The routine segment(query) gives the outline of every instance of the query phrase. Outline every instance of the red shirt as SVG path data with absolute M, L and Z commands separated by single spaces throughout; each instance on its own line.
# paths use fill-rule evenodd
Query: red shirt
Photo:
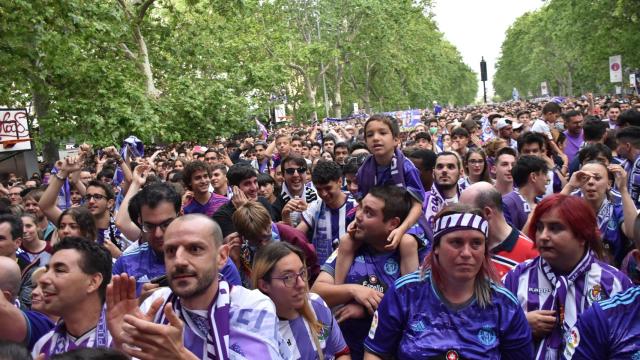
M 508 272 L 520 263 L 538 256 L 539 252 L 534 247 L 534 242 L 518 230 L 512 227 L 512 231 L 504 241 L 492 249 L 491 250 L 491 260 L 501 279 Z

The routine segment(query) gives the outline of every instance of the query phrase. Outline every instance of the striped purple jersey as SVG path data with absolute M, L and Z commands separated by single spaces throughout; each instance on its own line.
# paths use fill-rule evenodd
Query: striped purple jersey
M 307 210 L 302 213 L 302 219 L 308 226 L 312 235 L 310 238 L 316 249 L 319 264 L 324 264 L 335 249 L 341 236 L 345 234 L 347 226 L 354 220 L 355 216 L 354 208 L 357 207 L 357 203 L 353 196 L 349 193 L 341 207 L 334 209 L 329 208 L 322 199 L 318 198 L 308 206 Z
M 563 355 L 563 359 L 581 360 L 600 359 L 623 359 L 636 360 L 640 358 L 640 287 L 634 287 L 617 294 L 613 298 L 596 303 L 581 315 L 575 327 L 570 331 Z
M 545 261 L 540 256 L 520 264 L 506 275 L 504 279 L 505 287 L 515 294 L 525 312 L 540 310 L 555 310 L 562 321 L 557 327 L 561 324 L 563 332 L 574 326 L 579 315 L 587 309 L 595 302 L 606 299 L 632 286 L 631 282 L 628 277 L 615 268 L 597 259 L 591 254 L 586 254 L 571 273 L 565 276 L 550 274 Z M 556 358 L 563 345 L 551 339 L 549 346 L 541 346 L 546 340 L 536 345 L 536 358 L 543 358 L 544 355 Z M 549 276 L 556 276 L 559 280 L 566 281 L 565 299 L 563 305 L 558 300 L 559 281 L 555 283 L 549 280 Z M 584 271 L 573 277 L 571 276 L 580 266 L 584 266 Z M 583 264 L 588 259 L 590 263 Z
M 341 330 L 326 303 L 316 293 L 309 293 L 309 304 L 312 308 L 318 320 L 322 325 L 322 331 L 317 336 L 317 340 L 323 352 L 323 359 L 329 360 L 334 359 L 336 355 L 340 355 L 348 353 L 348 348 L 343 337 Z M 316 343 L 312 337 L 310 327 L 307 321 L 301 315 L 293 320 L 280 320 L 279 325 L 279 330 L 285 345 L 288 347 L 292 360 L 313 360 L 318 359 Z
M 49 359 L 52 355 L 61 354 L 75 349 L 90 348 L 107 348 L 111 346 L 112 338 L 108 330 L 106 322 L 106 308 L 104 306 L 96 327 L 89 331 L 79 337 L 74 337 L 66 331 L 64 320 L 60 320 L 53 329 L 43 336 L 36 343 L 33 348 L 32 353 L 34 359 L 41 353 L 45 355 L 45 359 Z
M 186 348 L 199 358 L 204 359 L 212 359 L 216 358 L 215 354 L 222 353 L 227 354 L 229 359 L 282 359 L 281 340 L 278 330 L 278 322 L 274 304 L 268 297 L 257 290 L 249 290 L 240 286 L 232 286 L 228 294 L 226 303 L 220 301 L 221 291 L 224 281 L 219 281 L 219 294 L 211 305 L 209 311 L 192 310 L 182 307 L 176 310 L 184 324 L 183 342 Z M 157 298 L 162 298 L 165 304 L 170 301 L 176 306 L 180 299 L 168 288 L 162 288 L 154 293 L 141 305 L 141 311 L 146 312 Z M 165 323 L 168 321 L 160 313 L 153 321 L 157 323 Z M 226 313 L 226 316 L 217 316 Z

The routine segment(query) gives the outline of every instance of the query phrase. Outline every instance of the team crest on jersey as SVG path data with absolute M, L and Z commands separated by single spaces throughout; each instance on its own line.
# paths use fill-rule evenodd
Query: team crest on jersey
M 496 342 L 497 338 L 494 329 L 489 326 L 483 326 L 479 331 L 477 336 L 478 336 L 479 341 L 486 346 L 488 346 L 492 345 Z
M 410 325 L 411 330 L 418 333 L 422 332 L 426 330 L 426 327 L 423 321 L 421 320 L 414 322 L 411 324 Z
M 638 351 L 632 355 L 631 360 L 640 360 L 640 351 Z
M 365 263 L 365 261 L 364 256 L 360 255 L 355 257 L 354 261 L 360 263 Z
M 446 359 L 449 360 L 457 360 L 460 358 L 458 352 L 454 350 L 448 350 L 446 354 Z
M 602 289 L 600 285 L 596 284 L 588 291 L 588 297 L 591 302 L 596 302 L 602 300 L 603 300 L 604 296 Z
M 372 339 L 374 339 L 376 330 L 378 325 L 378 316 L 377 309 L 374 313 L 369 332 L 368 337 Z
M 399 268 L 398 262 L 391 258 L 386 261 L 384 268 L 385 273 L 391 276 L 397 273 Z
M 329 328 L 329 326 L 325 325 L 323 325 L 318 335 L 318 339 L 322 344 L 328 338 L 330 333 Z

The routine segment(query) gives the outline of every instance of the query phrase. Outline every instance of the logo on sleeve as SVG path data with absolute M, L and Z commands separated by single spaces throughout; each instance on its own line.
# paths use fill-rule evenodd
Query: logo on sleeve
M 411 324 L 410 325 L 411 330 L 417 333 L 418 333 L 422 332 L 426 330 L 426 327 L 423 321 L 421 320 L 417 320 L 419 321 L 414 322 Z
M 396 260 L 389 258 L 386 262 L 384 266 L 384 269 L 385 273 L 391 276 L 395 275 L 398 272 L 399 266 Z
M 496 334 L 493 328 L 489 326 L 484 326 L 479 330 L 478 334 L 478 338 L 480 342 L 486 346 L 488 346 L 492 345 L 496 342 L 497 338 Z

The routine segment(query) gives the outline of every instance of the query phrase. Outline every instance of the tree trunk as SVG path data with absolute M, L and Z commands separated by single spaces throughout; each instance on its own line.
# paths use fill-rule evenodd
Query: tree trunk
M 33 89 L 33 102 L 36 119 L 43 119 L 47 116 L 49 109 L 49 97 L 47 93 L 41 89 L 44 87 L 40 85 L 39 89 Z M 43 156 L 43 161 L 48 164 L 53 164 L 59 159 L 58 142 L 53 139 L 49 139 L 43 142 L 43 148 L 42 152 Z M 40 123 L 39 130 L 39 136 L 43 139 L 47 138 L 44 127 Z
M 333 107 L 334 116 L 337 118 L 342 118 L 341 111 L 342 104 L 341 95 L 341 86 L 343 78 L 343 73 L 344 65 L 340 63 L 340 62 L 336 56 L 335 61 L 336 73 L 334 81 L 334 92 L 333 96 L 334 100 L 332 107 Z
M 156 99 L 160 96 L 160 91 L 156 88 L 153 74 L 149 58 L 148 51 L 145 40 L 142 34 L 138 25 L 136 25 L 134 29 L 134 36 L 137 41 L 137 44 L 139 52 L 139 66 L 145 77 L 146 86 L 147 90 L 146 92 L 149 97 Z

